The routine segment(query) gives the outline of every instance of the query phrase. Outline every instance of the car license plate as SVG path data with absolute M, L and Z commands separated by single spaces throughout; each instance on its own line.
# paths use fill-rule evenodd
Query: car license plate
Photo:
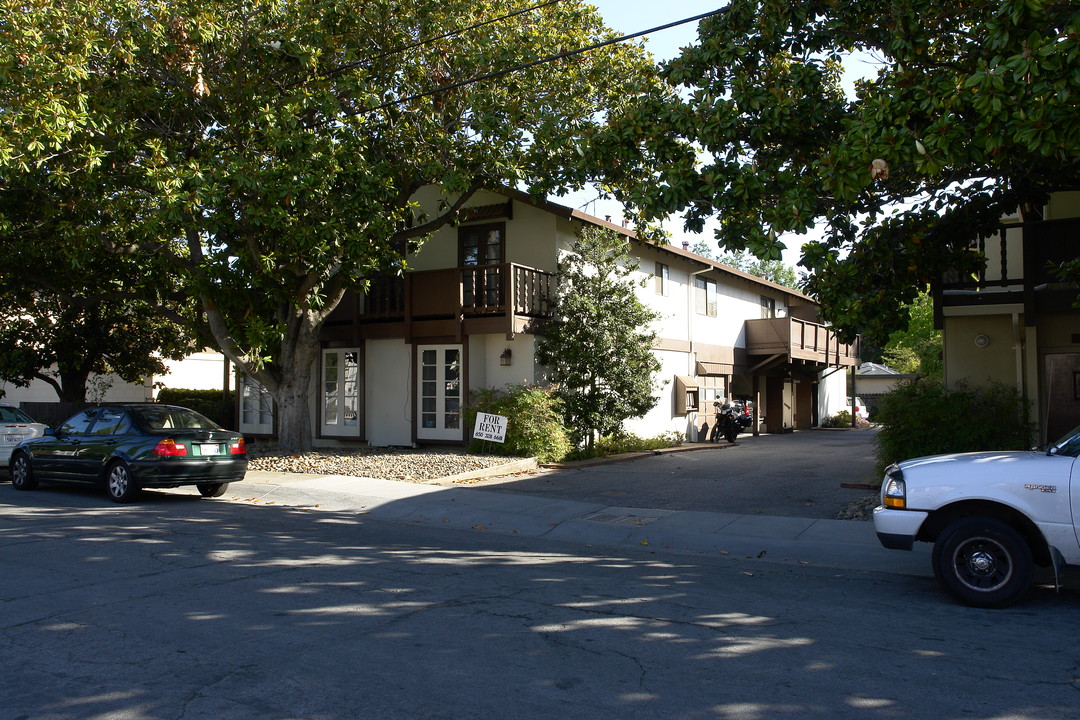
M 221 454 L 221 444 L 199 444 L 200 451 L 200 455 L 204 456 L 217 455 Z
M 9 435 L 3 435 L 3 442 L 5 443 L 16 444 L 22 441 L 23 435 L 11 434 Z

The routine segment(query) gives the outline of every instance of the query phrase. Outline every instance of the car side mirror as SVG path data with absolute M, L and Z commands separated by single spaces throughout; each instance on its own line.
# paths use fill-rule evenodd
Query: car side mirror
M 57 436 L 57 431 L 50 427 L 44 429 L 43 434 L 45 436 L 49 436 L 53 437 Z

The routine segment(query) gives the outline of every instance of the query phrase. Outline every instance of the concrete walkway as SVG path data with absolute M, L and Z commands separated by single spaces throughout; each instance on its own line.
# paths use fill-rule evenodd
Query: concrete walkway
M 249 471 L 243 482 L 231 484 L 227 496 L 236 501 L 334 511 L 352 511 L 384 521 L 460 529 L 470 531 L 543 538 L 630 550 L 704 554 L 837 569 L 899 573 L 923 576 L 931 574 L 928 546 L 909 553 L 886 550 L 879 545 L 871 522 L 715 512 L 639 508 L 471 488 L 441 486 L 358 477 Z

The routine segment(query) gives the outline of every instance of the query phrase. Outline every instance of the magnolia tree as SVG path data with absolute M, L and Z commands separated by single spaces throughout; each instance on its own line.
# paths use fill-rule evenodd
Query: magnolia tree
M 626 239 L 610 230 L 587 226 L 582 229 L 567 258 L 560 264 L 559 287 L 554 320 L 546 326 L 537 348 L 537 360 L 548 368 L 563 404 L 563 411 L 574 440 L 592 447 L 597 436 L 610 434 L 619 430 L 625 420 L 642 416 L 655 406 L 656 374 L 661 366 L 652 349 L 657 334 L 650 326 L 660 315 L 643 304 L 636 294 L 634 275 L 637 265 L 629 256 Z
M 631 145 L 654 155 L 656 178 L 622 197 L 651 218 L 682 211 L 688 229 L 700 231 L 715 216 L 718 244 L 732 251 L 747 249 L 763 259 L 780 259 L 781 235 L 821 229 L 823 235 L 804 246 L 801 264 L 812 273 L 806 286 L 838 328 L 862 329 L 881 342 L 908 317 L 903 307 L 946 268 L 975 271 L 979 259 L 966 249 L 976 234 L 993 231 L 1003 214 L 1018 210 L 1033 220 L 1051 191 L 1080 188 L 1080 15 L 1075 2 L 1044 0 L 907 0 L 903 2 L 732 0 L 724 12 L 700 23 L 698 42 L 664 68 L 666 79 L 685 88 L 679 98 L 643 94 L 636 113 L 627 113 L 595 147 L 614 161 Z M 876 77 L 857 82 L 852 99 L 841 89 L 842 62 L 857 50 L 878 62 Z
M 449 221 L 482 186 L 523 187 L 537 193 L 560 191 L 599 178 L 615 186 L 641 179 L 629 154 L 614 174 L 585 148 L 601 123 L 618 117 L 636 96 L 657 86 L 654 68 L 636 46 L 614 45 L 549 61 L 542 60 L 613 38 L 592 7 L 576 0 L 540 4 L 525 11 L 509 0 L 291 0 L 212 3 L 189 0 L 30 0 L 0 20 L 0 173 L 9 178 L 30 171 L 43 174 L 47 185 L 71 197 L 73 221 L 54 238 L 77 252 L 104 246 L 133 257 L 164 257 L 184 284 L 224 354 L 265 386 L 277 402 L 280 446 L 300 450 L 310 446 L 309 379 L 324 323 L 349 289 L 363 289 L 365 276 L 402 267 L 407 250 Z M 431 215 L 420 215 L 412 199 L 418 189 L 431 183 L 443 187 L 445 202 Z

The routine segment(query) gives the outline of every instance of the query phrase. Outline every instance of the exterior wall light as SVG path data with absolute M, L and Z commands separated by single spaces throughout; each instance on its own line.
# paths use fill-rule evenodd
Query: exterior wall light
M 984 334 L 979 334 L 975 336 L 974 341 L 975 345 L 980 348 L 985 348 L 990 344 L 990 340 L 988 336 Z
M 510 348 L 506 348 L 500 355 L 500 366 L 511 366 L 512 362 L 512 352 Z

